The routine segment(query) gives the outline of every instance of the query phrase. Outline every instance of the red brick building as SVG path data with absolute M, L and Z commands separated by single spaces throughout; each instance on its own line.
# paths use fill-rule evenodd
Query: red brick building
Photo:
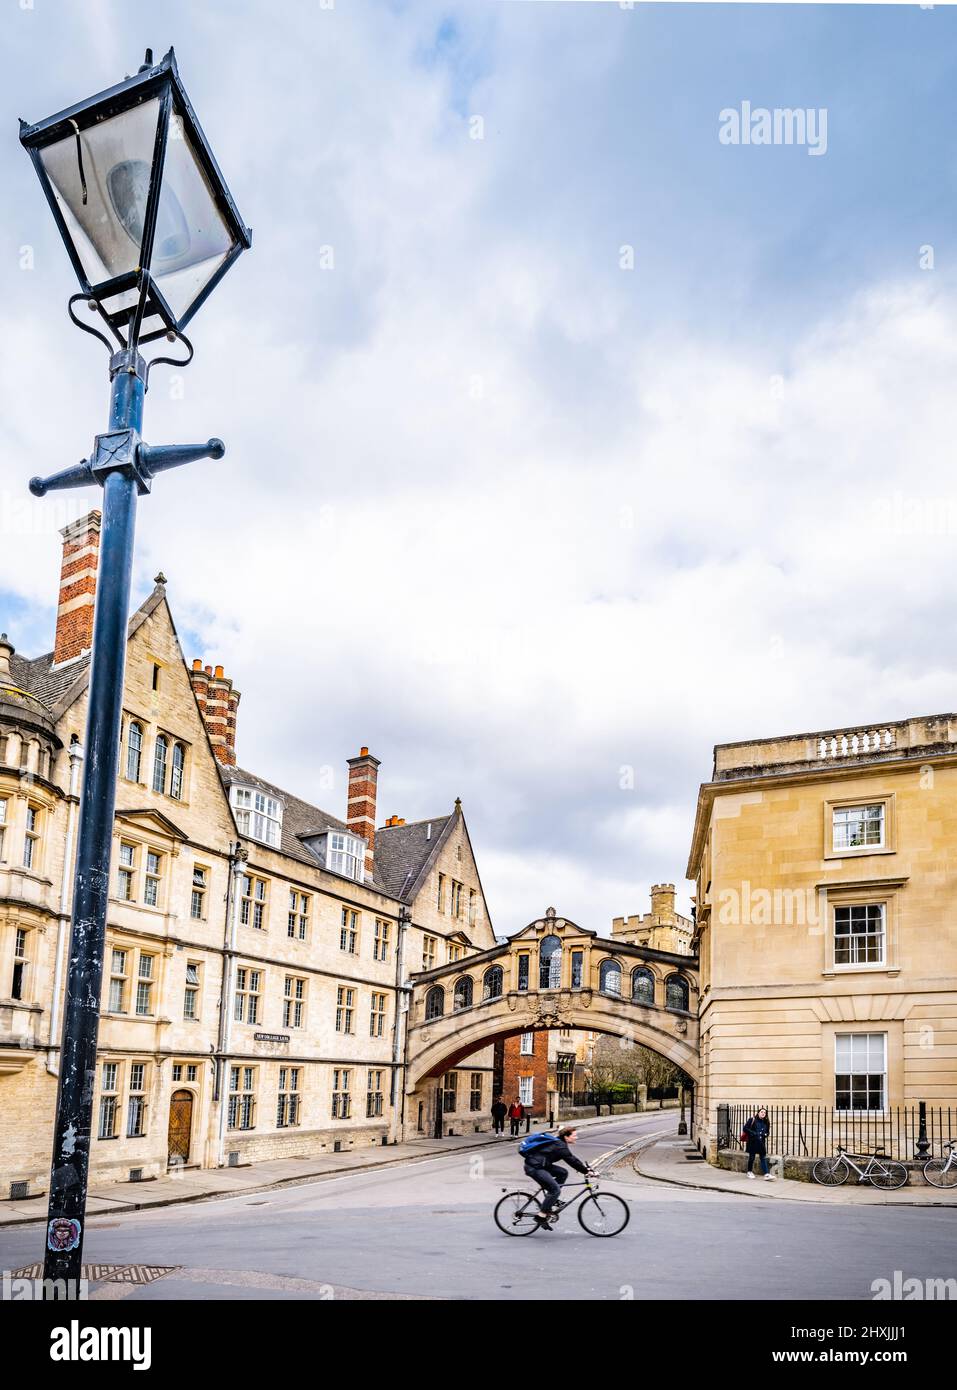
M 544 1117 L 547 1113 L 548 1069 L 548 1043 L 549 1035 L 547 1031 L 529 1032 L 507 1038 L 496 1046 L 495 1075 L 504 1100 L 509 1106 L 517 1097 L 533 1117 Z

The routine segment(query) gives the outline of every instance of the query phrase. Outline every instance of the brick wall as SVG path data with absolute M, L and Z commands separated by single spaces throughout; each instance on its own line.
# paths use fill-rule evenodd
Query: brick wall
M 547 1107 L 548 1045 L 548 1032 L 540 1031 L 532 1034 L 534 1051 L 530 1054 L 521 1054 L 521 1035 L 506 1038 L 503 1047 L 503 1098 L 508 1105 L 519 1096 L 520 1078 L 529 1077 L 533 1078 L 533 1091 L 531 1109 L 533 1116 L 545 1116 Z

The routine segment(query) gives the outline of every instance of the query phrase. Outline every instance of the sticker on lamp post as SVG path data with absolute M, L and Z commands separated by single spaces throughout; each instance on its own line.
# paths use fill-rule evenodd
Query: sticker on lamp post
M 49 1250 L 59 1253 L 71 1251 L 77 1248 L 80 1243 L 81 1227 L 80 1221 L 74 1218 L 59 1217 L 50 1221 L 48 1225 L 48 1238 L 47 1245 Z

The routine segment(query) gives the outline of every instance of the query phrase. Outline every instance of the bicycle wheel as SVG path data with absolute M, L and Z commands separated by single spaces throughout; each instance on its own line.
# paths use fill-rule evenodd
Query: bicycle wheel
M 506 1234 L 512 1236 L 528 1236 L 540 1228 L 536 1217 L 541 1214 L 541 1206 L 537 1197 L 526 1192 L 510 1192 L 501 1198 L 494 1209 L 494 1219 L 497 1226 Z
M 612 1194 L 602 1193 L 592 1195 L 583 1199 L 578 1208 L 578 1219 L 581 1225 L 589 1234 L 600 1237 L 614 1236 L 624 1229 L 630 1218 L 630 1209 L 624 1200 Z
M 946 1188 L 957 1186 L 957 1162 L 952 1160 L 936 1159 L 931 1159 L 924 1165 L 923 1173 L 926 1180 L 935 1187 Z
M 824 1186 L 837 1186 L 843 1184 L 847 1179 L 850 1170 L 843 1157 L 830 1156 L 817 1161 L 812 1168 L 812 1176 L 815 1181 Z
M 908 1172 L 904 1164 L 882 1159 L 869 1173 L 869 1180 L 874 1187 L 884 1190 L 896 1189 L 904 1186 L 907 1182 Z

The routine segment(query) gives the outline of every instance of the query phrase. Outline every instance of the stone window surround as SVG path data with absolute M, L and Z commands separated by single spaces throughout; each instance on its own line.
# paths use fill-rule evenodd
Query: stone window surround
M 93 1130 L 90 1138 L 96 1143 L 108 1143 L 120 1140 L 135 1140 L 149 1137 L 151 1106 L 154 1096 L 156 1073 L 152 1064 L 154 1060 L 151 1056 L 139 1056 L 135 1053 L 98 1052 L 97 1059 Z M 104 1067 L 107 1063 L 116 1067 L 116 1081 L 115 1090 L 108 1093 L 116 1097 L 114 1134 L 102 1137 L 99 1133 L 100 1121 L 100 1106 L 104 1076 Z M 127 1134 L 128 1122 L 131 1070 L 135 1064 L 144 1067 L 142 1089 L 135 1093 L 144 1096 L 144 1118 L 142 1131 L 137 1134 Z
M 165 999 L 166 962 L 171 952 L 171 944 L 160 938 L 155 938 L 144 941 L 128 933 L 109 928 L 104 955 L 104 963 L 101 993 L 101 1017 L 105 1019 L 121 1019 L 126 1023 L 142 1023 L 152 1025 L 169 1020 L 157 1013 L 143 1014 L 136 1013 L 136 988 L 140 978 L 140 955 L 153 957 L 152 973 L 148 982 L 153 985 L 152 998 L 154 1004 Z M 127 955 L 124 978 L 124 1011 L 111 1011 L 109 1007 L 112 971 L 112 954 L 114 950 L 125 951 Z
M 189 806 L 190 775 L 192 758 L 192 749 L 190 741 L 182 736 L 138 713 L 124 708 L 122 719 L 119 769 L 118 779 L 132 786 L 140 787 L 154 795 L 162 795 L 165 800 L 171 800 L 178 806 Z M 128 746 L 129 728 L 131 724 L 137 724 L 141 732 L 141 744 L 139 758 L 139 777 L 131 780 L 127 775 L 128 767 Z M 153 782 L 157 741 L 161 737 L 166 738 L 167 744 L 165 787 L 162 793 L 153 791 Z M 177 745 L 181 746 L 184 754 L 180 797 L 173 797 L 170 793 L 174 750 Z
M 826 883 L 818 886 L 826 891 L 826 928 L 821 932 L 823 957 L 822 974 L 825 978 L 834 978 L 852 974 L 877 974 L 896 975 L 900 973 L 900 891 L 908 881 L 907 877 L 847 883 Z M 885 959 L 883 963 L 869 963 L 837 964 L 835 960 L 835 923 L 834 908 L 840 906 L 878 905 L 884 905 L 885 931 Z
M 868 1020 L 828 1020 L 821 1023 L 821 1094 L 824 1104 L 830 1108 L 835 1116 L 846 1116 L 854 1112 L 836 1109 L 836 1075 L 835 1066 L 836 1050 L 835 1039 L 837 1034 L 871 1033 L 884 1033 L 886 1037 L 885 1049 L 886 1089 L 885 1103 L 889 1109 L 904 1103 L 904 1078 L 903 1063 L 904 1019 L 880 1018 Z M 885 1112 L 863 1111 L 855 1113 L 874 1118 Z
M 824 851 L 823 856 L 825 860 L 856 858 L 878 855 L 893 854 L 897 852 L 896 832 L 896 792 L 881 792 L 873 795 L 864 794 L 851 797 L 829 798 L 823 802 L 824 822 Z M 833 812 L 837 810 L 878 804 L 884 805 L 884 842 L 882 846 L 864 846 L 845 848 L 835 848 L 833 841 Z
M 112 850 L 109 901 L 126 909 L 140 911 L 153 915 L 166 915 L 169 899 L 172 874 L 181 847 L 179 841 L 160 832 L 144 833 L 137 822 L 123 820 L 114 830 Z M 118 896 L 121 843 L 132 845 L 136 852 L 134 898 L 127 899 Z M 147 856 L 151 852 L 161 856 L 158 900 L 155 906 L 147 904 L 144 900 Z M 124 813 L 118 809 L 116 818 L 119 823 Z M 192 861 L 188 869 L 192 881 Z

